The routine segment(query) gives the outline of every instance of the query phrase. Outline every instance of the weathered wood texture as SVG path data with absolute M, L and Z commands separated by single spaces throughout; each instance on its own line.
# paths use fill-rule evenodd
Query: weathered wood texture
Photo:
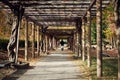
M 97 34 L 97 77 L 102 77 L 102 0 L 96 0 L 96 5 L 97 11 L 96 16 L 96 20 Z
M 37 53 L 39 57 L 40 54 L 40 26 L 37 26 Z
M 35 25 L 36 24 L 32 23 L 32 58 L 35 58 Z
M 116 24 L 116 31 L 117 37 L 117 41 L 118 55 L 118 80 L 120 80 L 120 0 L 114 0 L 115 4 L 114 5 L 114 12 Z
M 26 21 L 25 26 L 25 61 L 29 60 L 28 59 L 28 21 Z
M 91 65 L 91 13 L 90 9 L 87 13 L 87 21 L 88 33 L 87 46 L 87 55 L 88 61 L 87 64 L 89 68 Z
M 82 22 L 82 60 L 85 61 L 85 21 L 83 17 Z

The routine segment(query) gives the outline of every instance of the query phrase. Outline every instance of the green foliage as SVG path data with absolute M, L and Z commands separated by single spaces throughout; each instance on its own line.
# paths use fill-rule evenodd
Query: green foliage
M 115 80 L 118 79 L 117 78 L 118 65 L 117 67 L 118 63 L 117 59 L 107 58 L 103 58 L 103 66 L 102 64 L 103 70 L 103 80 L 114 80 L 113 78 L 115 78 Z M 93 80 L 97 80 L 97 76 L 96 78 L 97 74 L 96 72 L 97 72 L 96 66 L 97 68 L 97 61 L 96 63 L 97 59 L 94 57 L 92 57 L 92 66 L 90 68 L 90 73 L 91 71 L 90 75 L 92 79 Z M 114 65 L 113 66 L 113 64 L 114 64 Z M 108 79 L 105 79 L 106 78 Z
M 109 3 L 111 4 L 106 8 L 104 10 L 102 13 L 103 14 L 102 17 L 102 39 L 105 40 L 107 39 L 105 38 L 109 39 L 112 38 L 113 34 L 109 27 L 109 23 L 110 24 L 114 22 L 114 17 L 113 19 L 114 16 L 114 12 L 113 14 L 114 10 L 113 3 Z M 96 23 L 95 19 L 96 21 L 95 17 L 92 21 L 91 29 L 92 33 L 91 32 L 92 38 L 91 36 L 92 42 L 92 44 L 96 44 L 96 38 L 97 34 L 96 29 Z M 104 41 L 103 40 L 103 42 L 104 42 Z
M 117 64 L 118 66 L 118 60 L 117 59 L 113 59 L 109 58 L 110 59 L 104 59 L 103 62 L 103 72 L 104 70 L 103 74 L 104 76 L 117 77 L 117 73 L 118 69 Z M 114 65 L 113 66 L 113 64 L 114 64 Z
M 91 36 L 92 44 L 96 44 L 96 23 L 94 21 L 91 26 L 91 33 L 92 31 Z
M 105 29 L 107 30 L 104 30 L 105 35 L 107 39 L 111 39 L 111 37 L 113 34 L 113 33 L 109 27 L 107 28 Z
M 0 39 L 0 49 L 3 50 L 7 50 L 7 46 L 9 42 L 9 40 L 7 39 Z M 20 40 L 19 43 L 19 47 L 25 47 L 25 41 L 24 40 Z M 28 43 L 28 44 L 32 44 L 31 43 L 29 40 Z M 28 46 L 29 46 L 30 45 L 28 45 Z
M 107 28 L 107 24 L 103 22 L 102 25 L 102 39 L 105 39 L 106 37 L 106 33 L 104 32 Z
M 7 46 L 9 41 L 8 39 L 0 39 L 0 49 L 3 50 L 7 50 Z

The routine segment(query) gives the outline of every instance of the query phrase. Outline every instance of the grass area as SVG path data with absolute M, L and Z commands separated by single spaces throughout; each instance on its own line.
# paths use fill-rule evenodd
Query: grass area
M 90 75 L 92 79 L 93 80 L 117 80 L 117 79 L 118 65 L 117 67 L 118 63 L 118 62 L 116 58 L 109 58 L 111 57 L 107 58 L 103 58 L 103 78 L 101 79 L 97 79 L 96 75 L 97 76 L 96 70 L 97 71 L 96 65 L 97 59 L 94 57 L 92 57 L 92 65 L 90 69 Z

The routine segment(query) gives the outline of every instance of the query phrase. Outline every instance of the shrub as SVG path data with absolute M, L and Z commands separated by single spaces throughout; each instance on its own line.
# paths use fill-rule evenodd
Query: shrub
M 7 39 L 0 39 L 0 49 L 3 50 L 7 50 L 7 46 L 9 42 L 9 40 Z M 23 47 L 21 48 L 25 47 L 25 41 L 24 40 L 20 40 L 19 43 L 19 47 Z M 29 40 L 28 42 L 28 46 L 30 46 L 31 42 Z

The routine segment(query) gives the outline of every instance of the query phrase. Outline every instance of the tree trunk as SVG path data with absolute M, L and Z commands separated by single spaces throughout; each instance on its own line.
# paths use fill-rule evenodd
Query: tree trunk
M 96 15 L 96 19 L 97 33 L 97 77 L 102 77 L 102 0 L 96 0 L 96 6 L 97 10 Z

